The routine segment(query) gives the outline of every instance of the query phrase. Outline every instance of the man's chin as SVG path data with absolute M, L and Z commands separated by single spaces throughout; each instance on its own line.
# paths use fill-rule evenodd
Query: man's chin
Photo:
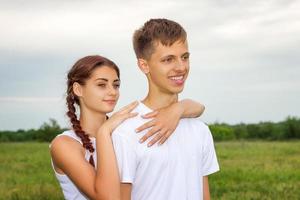
M 172 93 L 177 94 L 181 93 L 183 91 L 184 87 L 179 87 L 181 88 L 174 88 L 172 91 Z

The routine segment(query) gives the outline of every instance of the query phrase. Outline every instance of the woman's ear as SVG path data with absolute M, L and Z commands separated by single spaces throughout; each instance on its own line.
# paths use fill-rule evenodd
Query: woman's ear
M 143 59 L 139 58 L 137 61 L 137 63 L 140 69 L 144 74 L 148 74 L 149 72 L 149 67 L 147 61 Z
M 82 87 L 78 82 L 74 82 L 73 85 L 73 92 L 76 96 L 81 97 L 82 95 Z

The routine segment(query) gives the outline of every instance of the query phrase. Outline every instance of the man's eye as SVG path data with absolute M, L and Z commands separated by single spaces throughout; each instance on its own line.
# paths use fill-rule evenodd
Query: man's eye
M 107 85 L 103 84 L 98 84 L 99 87 L 105 87 Z
M 162 61 L 167 63 L 172 61 L 174 59 L 172 58 L 167 58 Z
M 183 56 L 183 60 L 188 60 L 189 58 L 189 56 Z

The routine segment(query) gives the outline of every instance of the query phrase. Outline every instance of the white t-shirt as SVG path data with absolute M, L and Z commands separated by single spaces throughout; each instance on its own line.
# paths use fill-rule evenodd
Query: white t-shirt
M 133 112 L 139 112 L 138 116 L 127 120 L 115 129 L 112 136 L 122 183 L 132 183 L 132 191 L 131 196 L 132 200 L 196 200 L 203 199 L 203 177 L 218 171 L 219 167 L 214 147 L 212 136 L 208 127 L 198 119 L 181 119 L 176 129 L 164 144 L 160 146 L 156 144 L 151 147 L 146 147 L 151 138 L 142 144 L 138 141 L 148 130 L 136 134 L 135 129 L 147 121 L 139 116 L 152 111 L 141 102 Z

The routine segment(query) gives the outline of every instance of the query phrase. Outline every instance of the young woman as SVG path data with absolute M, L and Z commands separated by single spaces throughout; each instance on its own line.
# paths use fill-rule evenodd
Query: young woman
M 127 119 L 138 115 L 132 112 L 139 102 L 134 102 L 116 112 L 108 119 L 107 114 L 113 111 L 119 97 L 120 77 L 120 73 L 118 68 L 115 63 L 106 58 L 99 56 L 87 56 L 77 61 L 68 73 L 67 88 L 67 95 L 66 99 L 68 108 L 67 115 L 70 119 L 72 125 L 72 129 L 64 132 L 56 137 L 52 142 L 50 148 L 53 169 L 63 191 L 64 196 L 66 200 L 93 199 L 120 199 L 120 185 L 117 164 L 112 143 L 111 136 L 112 131 L 121 123 Z M 148 119 L 152 119 L 141 127 L 137 127 L 136 134 L 142 130 L 149 129 L 147 133 L 141 137 L 143 142 L 148 139 L 148 145 L 149 147 L 157 142 L 161 144 L 165 142 L 175 129 L 181 117 L 196 117 L 202 114 L 204 110 L 204 106 L 191 100 L 183 100 L 168 107 L 149 113 L 142 117 Z M 75 103 L 79 109 L 76 115 Z

